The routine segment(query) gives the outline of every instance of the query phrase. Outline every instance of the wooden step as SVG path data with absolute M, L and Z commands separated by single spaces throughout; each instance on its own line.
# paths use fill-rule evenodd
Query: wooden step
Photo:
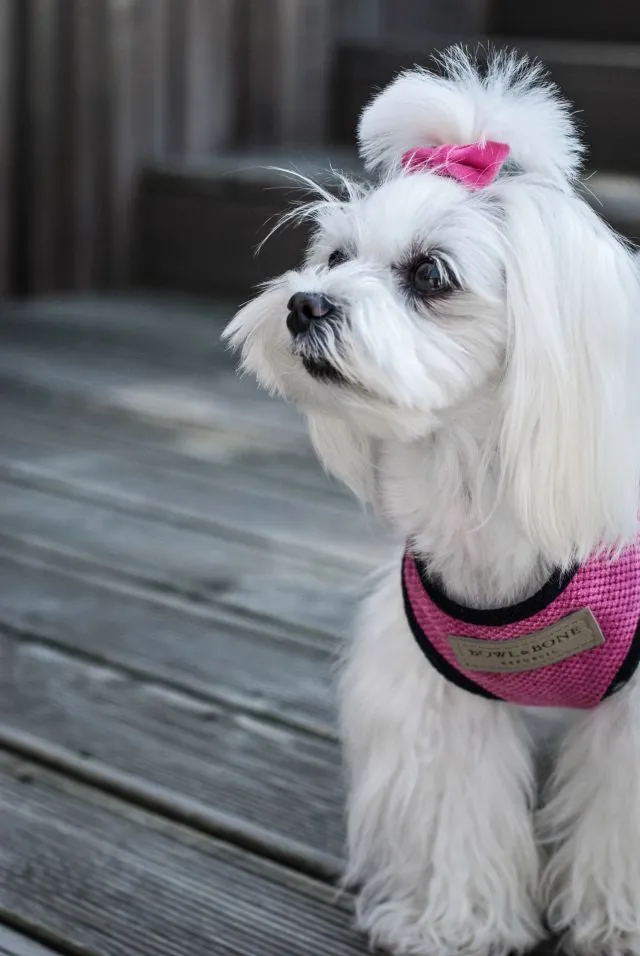
M 490 18 L 491 31 L 502 35 L 574 39 L 610 42 L 640 42 L 640 14 L 636 4 L 627 0 L 608 0 L 605 9 L 601 4 L 587 3 L 581 0 L 539 0 L 535 3 L 515 3 L 511 0 L 494 0 Z
M 141 178 L 138 211 L 138 280 L 146 287 L 210 294 L 227 294 L 237 299 L 247 297 L 258 284 L 299 264 L 308 236 L 307 226 L 289 227 L 276 233 L 255 256 L 256 247 L 291 204 L 309 198 L 309 190 L 295 185 L 292 179 L 268 166 L 293 168 L 331 188 L 330 166 L 363 178 L 355 152 L 338 149 L 300 155 L 262 154 L 258 157 L 238 155 L 219 159 L 206 166 L 166 165 L 149 167 Z M 640 176 L 611 173 L 587 174 L 587 197 L 614 227 L 633 240 L 640 240 Z
M 328 172 L 331 165 L 352 174 L 358 171 L 358 161 L 352 150 L 328 149 L 324 151 L 242 153 L 218 157 L 201 164 L 175 163 L 150 166 L 142 175 L 139 190 L 137 216 L 138 277 L 143 285 L 202 293 L 244 295 L 255 285 L 296 265 L 300 260 L 308 235 L 308 228 L 291 226 L 277 231 L 256 256 L 256 248 L 290 206 L 312 197 L 312 189 L 288 170 L 318 182 L 325 188 L 336 180 Z

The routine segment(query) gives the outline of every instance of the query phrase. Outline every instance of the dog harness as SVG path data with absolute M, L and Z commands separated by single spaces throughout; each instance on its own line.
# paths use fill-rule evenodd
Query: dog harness
M 444 677 L 464 689 L 486 697 L 521 705 L 591 709 L 630 680 L 640 660 L 640 540 L 616 557 L 596 556 L 567 572 L 556 571 L 536 594 L 519 603 L 504 608 L 479 610 L 460 605 L 446 596 L 429 572 L 427 564 L 407 550 L 403 559 L 402 584 L 407 619 L 415 639 L 429 661 Z

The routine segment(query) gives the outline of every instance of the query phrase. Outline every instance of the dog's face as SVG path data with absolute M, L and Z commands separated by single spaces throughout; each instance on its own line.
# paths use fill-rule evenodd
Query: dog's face
M 379 435 L 410 436 L 427 432 L 446 409 L 455 408 L 479 387 L 498 375 L 505 356 L 507 333 L 504 294 L 504 265 L 500 226 L 500 209 L 490 195 L 471 193 L 454 181 L 423 175 L 403 175 L 370 190 L 354 193 L 348 201 L 325 201 L 315 206 L 317 230 L 303 267 L 280 278 L 238 315 L 231 330 L 236 341 L 243 341 L 245 365 L 265 384 L 310 409 L 341 410 L 345 415 L 365 418 L 363 425 Z
M 453 475 L 460 475 L 460 450 L 473 448 L 471 469 L 494 476 L 496 488 L 525 534 L 551 562 L 566 562 L 604 543 L 614 543 L 636 534 L 640 467 L 640 375 L 640 286 L 637 262 L 576 193 L 574 184 L 582 149 L 568 108 L 536 67 L 514 57 L 496 56 L 485 75 L 459 50 L 445 60 L 445 76 L 418 71 L 402 75 L 374 99 L 362 115 L 359 130 L 360 151 L 368 169 L 382 172 L 375 186 L 360 189 L 345 181 L 346 199 L 324 194 L 301 213 L 314 221 L 314 235 L 303 267 L 279 277 L 237 315 L 225 333 L 262 385 L 295 401 L 307 413 L 312 440 L 326 467 L 364 498 L 371 492 L 372 439 L 418 443 L 438 429 L 440 436 L 457 436 L 448 447 L 440 440 L 442 475 L 454 460 Z M 509 155 L 507 168 L 490 162 L 491 176 L 472 183 L 456 169 L 430 165 L 432 156 L 485 157 L 487 147 Z

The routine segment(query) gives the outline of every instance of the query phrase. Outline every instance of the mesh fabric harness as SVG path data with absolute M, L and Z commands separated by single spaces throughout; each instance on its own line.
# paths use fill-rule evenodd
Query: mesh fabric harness
M 626 683 L 633 674 L 640 658 L 640 546 L 639 541 L 617 557 L 595 556 L 566 574 L 556 572 L 538 593 L 520 603 L 504 608 L 481 610 L 468 608 L 449 599 L 430 576 L 426 565 L 407 550 L 403 559 L 402 580 L 406 615 L 415 639 L 432 664 L 447 678 L 465 689 L 487 697 L 522 705 L 580 708 L 592 708 Z M 514 639 L 557 624 L 570 614 L 586 608 L 590 609 L 604 637 L 604 644 L 534 670 L 493 673 L 465 669 L 452 649 L 449 638 L 453 636 L 491 642 Z

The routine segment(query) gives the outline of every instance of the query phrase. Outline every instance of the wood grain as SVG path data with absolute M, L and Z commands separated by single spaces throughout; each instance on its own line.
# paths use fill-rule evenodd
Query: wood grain
M 332 736 L 333 710 L 328 681 L 335 665 L 335 652 L 295 639 L 263 622 L 253 627 L 228 610 L 200 607 L 173 597 L 105 580 L 98 575 L 82 577 L 79 572 L 65 573 L 38 562 L 0 556 L 0 574 L 3 586 L 0 596 L 0 623 L 18 632 L 82 654 L 95 661 L 115 663 L 137 675 L 146 675 L 210 700 L 232 702 L 255 714 L 267 713 L 287 723 L 321 735 Z
M 0 956 L 54 956 L 54 951 L 5 926 L 0 925 Z
M 388 557 L 388 547 L 377 540 L 366 517 L 318 502 L 307 507 L 305 502 L 292 496 L 287 500 L 277 493 L 252 489 L 249 481 L 238 481 L 239 487 L 233 487 L 227 474 L 200 480 L 186 475 L 155 471 L 141 463 L 110 455 L 98 455 L 75 458 L 70 454 L 66 459 L 59 455 L 55 475 L 51 469 L 40 465 L 14 464 L 0 465 L 0 476 L 28 485 L 63 494 L 73 498 L 106 504 L 125 513 L 135 513 L 180 527 L 201 530 L 252 546 L 282 549 L 306 559 L 308 555 L 320 556 L 348 569 L 358 568 L 364 572 Z
M 15 757 L 0 753 L 0 914 L 9 914 L 33 931 L 64 942 L 70 950 L 94 956 L 214 956 L 313 956 L 352 956 L 365 951 L 350 928 L 349 902 L 336 903 L 334 890 L 295 873 L 136 808 Z
M 351 599 L 347 587 L 376 556 L 363 514 L 317 472 L 299 424 L 284 406 L 264 402 L 247 383 L 237 383 L 225 358 L 199 313 L 141 302 L 77 302 L 13 308 L 0 330 L 0 955 L 50 956 L 45 947 L 68 956 L 350 956 L 368 951 L 351 929 L 351 901 L 331 885 L 342 867 L 342 784 L 331 685 L 341 643 L 328 632 L 341 623 Z M 185 386 L 198 400 L 174 407 Z M 26 938 L 3 934 L 3 924 Z
M 284 402 L 267 402 L 252 380 L 235 375 L 234 361 L 219 339 L 223 329 L 234 313 L 234 306 L 229 302 L 189 305 L 183 298 L 133 297 L 78 297 L 27 303 L 7 303 L 3 313 L 0 376 L 7 387 L 41 392 L 49 400 L 74 399 L 90 410 L 107 409 L 168 423 L 207 427 L 214 423 L 228 427 L 231 422 L 233 431 L 249 423 L 273 431 L 303 434 L 301 415 Z
M 212 363 L 204 367 L 202 357 L 189 373 L 178 356 L 167 354 L 164 367 L 133 353 L 125 363 L 96 350 L 78 348 L 76 355 L 63 347 L 39 347 L 35 336 L 32 344 L 14 345 L 8 338 L 0 356 L 0 375 L 8 388 L 47 395 L 51 399 L 63 399 L 95 411 L 107 410 L 160 422 L 203 427 L 232 420 L 240 427 L 246 423 L 272 429 L 301 432 L 302 426 L 290 408 L 279 403 L 266 404 L 263 397 L 239 384 L 229 369 L 218 371 Z M 212 389 L 211 378 L 216 373 L 216 390 Z
M 73 772 L 145 804 L 156 804 L 174 818 L 268 853 L 324 875 L 339 874 L 344 835 L 342 829 L 343 792 L 338 745 L 276 723 L 179 692 L 153 680 L 136 678 L 117 667 L 88 663 L 60 650 L 0 632 L 0 744 L 19 742 L 29 754 L 26 734 L 41 742 L 36 754 L 58 765 L 60 748 L 71 758 Z
M 236 381 L 205 311 L 185 309 L 178 325 L 172 305 L 78 301 L 12 309 L 0 328 L 0 643 L 0 920 L 68 956 L 202 956 L 356 956 L 362 943 L 350 930 L 350 900 L 337 899 L 332 885 L 342 871 L 344 796 L 331 686 L 345 623 L 363 570 L 373 558 L 368 519 L 319 470 L 297 418 L 276 402 L 269 409 L 251 386 Z M 176 419 L 174 403 L 184 385 L 206 405 L 186 403 Z M 151 406 L 138 402 L 145 388 L 154 394 Z M 43 954 L 10 950 L 5 956 L 48 956 Z
M 312 556 L 305 562 L 287 553 L 287 549 L 251 547 L 236 541 L 212 536 L 203 531 L 173 527 L 165 523 L 29 487 L 0 481 L 0 548 L 11 555 L 35 555 L 52 564 L 91 567 L 106 576 L 132 580 L 164 593 L 173 593 L 193 601 L 229 608 L 253 620 L 253 626 L 276 625 L 288 634 L 329 646 L 342 639 L 351 621 L 357 598 L 363 589 L 362 573 L 336 569 Z
M 77 407 L 67 415 L 60 408 L 34 407 L 28 398 L 21 400 L 14 395 L 1 398 L 3 415 L 0 419 L 0 438 L 4 460 L 13 460 L 13 449 L 18 453 L 18 460 L 46 463 L 49 458 L 79 449 L 94 452 L 104 451 L 147 457 L 159 467 L 206 478 L 211 473 L 232 471 L 236 474 L 264 478 L 267 487 L 281 488 L 283 494 L 309 492 L 339 508 L 344 506 L 352 512 L 360 510 L 351 493 L 323 471 L 304 436 L 283 435 L 277 432 L 270 434 L 259 428 L 226 428 L 213 425 L 206 430 L 185 428 L 157 427 L 152 423 L 120 420 L 116 417 L 86 415 Z

